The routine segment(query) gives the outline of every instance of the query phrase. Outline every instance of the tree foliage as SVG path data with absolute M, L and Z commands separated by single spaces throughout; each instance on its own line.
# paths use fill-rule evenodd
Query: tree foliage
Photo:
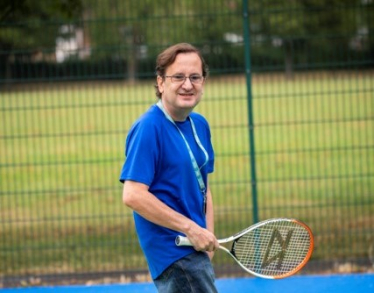
M 34 50 L 41 48 L 49 47 L 55 44 L 56 37 L 59 32 L 59 26 L 80 16 L 82 9 L 81 0 L 39 1 L 41 0 L 2 0 L 0 6 L 0 48 L 10 50 Z
M 370 0 L 268 0 L 248 1 L 248 23 L 243 23 L 243 0 L 213 0 L 209 1 L 193 0 L 176 1 L 164 0 L 67 0 L 51 1 L 29 0 L 3 0 L 0 4 L 0 61 L 10 53 L 17 52 L 18 56 L 30 54 L 36 50 L 53 53 L 56 46 L 56 38 L 63 36 L 61 26 L 68 24 L 83 31 L 86 43 L 90 51 L 89 62 L 115 62 L 128 70 L 128 75 L 134 77 L 134 73 L 147 58 L 153 62 L 156 55 L 165 46 L 178 42 L 190 42 L 202 48 L 203 52 L 215 68 L 243 65 L 244 46 L 243 25 L 249 25 L 252 62 L 255 67 L 259 65 L 277 70 L 285 69 L 291 72 L 296 66 L 307 67 L 309 63 L 322 63 L 326 60 L 335 60 L 342 55 L 347 61 L 349 54 L 374 56 L 374 45 L 372 36 L 374 29 L 374 1 Z

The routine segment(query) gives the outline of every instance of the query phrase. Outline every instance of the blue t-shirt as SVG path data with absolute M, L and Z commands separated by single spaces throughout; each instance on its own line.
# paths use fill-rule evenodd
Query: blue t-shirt
M 186 144 L 176 127 L 167 119 L 162 111 L 155 104 L 136 121 L 129 131 L 126 142 L 126 159 L 120 177 L 120 181 L 131 180 L 149 185 L 149 191 L 160 200 L 173 209 L 191 219 L 202 227 L 206 228 L 206 220 L 203 207 L 204 205 L 203 198 L 191 161 Z M 146 258 L 152 278 L 156 279 L 170 264 L 195 251 L 192 247 L 179 247 L 175 245 L 175 237 L 181 233 L 156 225 L 134 212 L 135 225 L 139 241 Z M 207 174 L 213 172 L 214 166 L 214 156 L 209 125 L 203 116 L 193 112 L 190 116 L 196 127 L 197 134 L 209 157 L 208 163 L 200 169 L 205 184 L 207 184 Z M 192 151 L 199 166 L 203 165 L 205 161 L 205 155 L 196 142 L 192 131 L 190 119 L 183 122 L 176 122 L 177 126 L 183 133 Z

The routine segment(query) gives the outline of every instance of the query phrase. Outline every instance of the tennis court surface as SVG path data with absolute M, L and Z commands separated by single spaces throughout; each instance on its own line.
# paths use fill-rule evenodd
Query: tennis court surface
M 296 276 L 285 279 L 277 280 L 270 280 L 255 278 L 225 279 L 217 279 L 217 285 L 219 292 L 239 293 L 248 292 L 277 293 L 277 292 L 298 293 L 319 293 L 324 292 L 335 293 L 355 292 L 359 293 L 374 292 L 374 274 L 353 274 L 349 275 L 334 275 L 312 276 Z M 22 288 L 0 289 L 0 293 L 47 293 L 51 292 L 58 293 L 66 292 L 73 293 L 97 293 L 101 292 L 110 293 L 137 293 L 144 292 L 155 293 L 157 292 L 153 284 L 149 283 L 140 283 L 136 284 L 125 284 L 82 286 L 67 286 L 45 287 Z

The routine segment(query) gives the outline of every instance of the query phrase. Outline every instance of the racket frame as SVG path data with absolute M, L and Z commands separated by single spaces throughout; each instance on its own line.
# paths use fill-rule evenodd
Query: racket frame
M 219 248 L 229 254 L 236 262 L 240 267 L 249 273 L 253 275 L 261 278 L 270 279 L 280 279 L 285 278 L 291 276 L 295 274 L 302 269 L 309 260 L 312 254 L 314 247 L 314 239 L 313 234 L 310 228 L 304 223 L 296 219 L 288 218 L 274 218 L 259 222 L 229 237 L 217 240 L 220 245 Z M 253 271 L 244 266 L 236 257 L 233 252 L 232 249 L 235 243 L 234 242 L 245 234 L 267 224 L 277 222 L 293 222 L 303 226 L 305 230 L 309 233 L 310 241 L 309 248 L 307 253 L 303 261 L 292 270 L 283 274 L 275 276 L 272 276 L 260 274 Z M 184 236 L 176 236 L 175 242 L 177 246 L 192 246 L 192 245 L 188 238 Z M 227 248 L 221 245 L 229 242 L 233 242 L 231 251 Z

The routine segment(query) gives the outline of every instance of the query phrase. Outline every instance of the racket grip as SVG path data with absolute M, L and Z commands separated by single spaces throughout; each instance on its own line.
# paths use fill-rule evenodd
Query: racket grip
M 177 236 L 175 240 L 175 244 L 178 246 L 192 246 L 191 242 L 189 241 L 187 237 L 181 236 Z

